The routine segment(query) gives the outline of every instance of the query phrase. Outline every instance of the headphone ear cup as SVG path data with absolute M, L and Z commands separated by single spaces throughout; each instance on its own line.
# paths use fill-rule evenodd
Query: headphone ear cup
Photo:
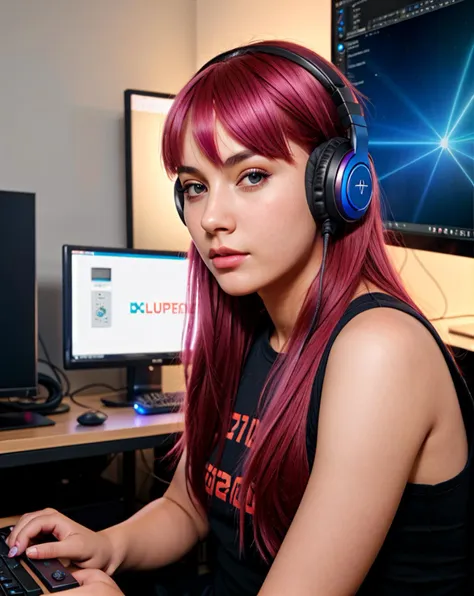
M 186 225 L 184 215 L 184 194 L 182 188 L 180 184 L 179 179 L 176 179 L 174 187 L 174 195 L 175 205 L 179 216 L 183 224 Z
M 315 148 L 308 160 L 305 176 L 306 194 L 309 207 L 312 214 L 316 222 L 321 222 L 327 219 L 331 219 L 335 223 L 339 224 L 344 222 L 343 218 L 339 215 L 336 204 L 335 189 L 330 192 L 327 191 L 327 182 L 329 170 L 332 163 L 335 158 L 336 151 L 340 154 L 339 148 L 343 145 L 347 145 L 347 151 L 351 151 L 351 145 L 349 139 L 338 137 L 330 140 Z

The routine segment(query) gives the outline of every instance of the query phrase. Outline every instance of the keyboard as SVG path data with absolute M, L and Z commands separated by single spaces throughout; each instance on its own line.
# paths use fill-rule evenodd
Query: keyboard
M 50 593 L 66 590 L 80 586 L 68 570 L 56 559 L 31 560 L 24 555 L 17 557 L 8 557 L 9 548 L 5 541 L 11 530 L 7 527 L 0 529 L 0 596 L 39 596 L 43 595 L 43 590 L 33 577 L 21 563 L 23 561 L 30 566 L 36 576 L 46 587 Z
M 167 393 L 157 392 L 151 392 L 138 395 L 135 399 L 134 404 L 134 408 L 137 413 L 142 415 L 157 414 L 176 412 L 180 410 L 182 406 L 184 398 L 184 393 L 180 392 Z
M 2 528 L 3 533 L 0 534 L 0 595 L 5 596 L 41 596 L 43 591 L 33 578 L 21 564 L 18 557 L 8 558 L 9 548 L 4 539 L 9 533 L 9 528 Z

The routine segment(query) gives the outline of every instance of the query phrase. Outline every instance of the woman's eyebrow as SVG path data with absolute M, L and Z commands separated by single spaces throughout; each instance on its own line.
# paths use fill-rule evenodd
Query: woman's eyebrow
M 227 158 L 224 164 L 224 168 L 229 168 L 234 166 L 256 155 L 253 151 L 249 150 L 244 150 Z M 202 173 L 198 170 L 200 169 L 190 166 L 183 165 L 178 167 L 177 172 L 178 174 L 185 173 L 192 175 L 202 176 Z

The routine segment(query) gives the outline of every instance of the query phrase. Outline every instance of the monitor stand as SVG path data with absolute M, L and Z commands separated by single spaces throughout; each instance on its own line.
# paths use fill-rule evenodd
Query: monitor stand
M 158 392 L 162 392 L 162 370 L 161 365 L 153 365 L 145 366 L 131 366 L 127 367 L 127 394 L 126 399 L 103 398 L 101 401 L 106 407 L 115 407 L 119 408 L 126 407 L 133 407 L 136 397 L 145 393 Z
M 19 430 L 28 428 L 32 428 L 55 425 L 54 421 L 37 412 L 27 411 L 20 412 L 3 410 L 0 403 L 0 432 L 6 430 Z
M 137 396 L 142 394 L 162 391 L 162 369 L 161 365 L 149 365 L 151 366 L 131 367 L 130 366 L 127 372 L 127 385 L 128 387 L 127 400 L 133 404 Z

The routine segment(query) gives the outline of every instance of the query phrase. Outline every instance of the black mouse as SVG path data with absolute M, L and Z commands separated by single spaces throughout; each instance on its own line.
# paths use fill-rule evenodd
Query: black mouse
M 87 426 L 97 426 L 103 424 L 107 418 L 107 415 L 101 412 L 97 411 L 87 411 L 77 417 L 77 421 L 80 425 Z

